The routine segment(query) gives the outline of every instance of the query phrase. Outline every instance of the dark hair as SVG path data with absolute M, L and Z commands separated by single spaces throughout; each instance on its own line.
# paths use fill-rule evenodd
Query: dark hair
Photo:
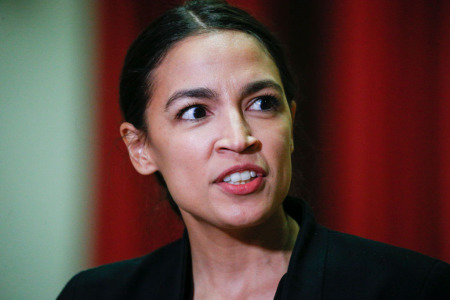
M 120 80 L 120 107 L 125 120 L 133 125 L 148 137 L 145 115 L 145 111 L 152 96 L 153 80 L 153 73 L 170 49 L 178 42 L 188 37 L 205 33 L 224 30 L 232 30 L 244 32 L 256 38 L 264 47 L 270 55 L 278 68 L 288 103 L 295 97 L 295 84 L 280 44 L 271 32 L 263 25 L 246 12 L 230 5 L 226 1 L 214 0 L 193 0 L 187 2 L 183 5 L 169 10 L 151 24 L 138 36 L 129 49 L 126 56 Z M 173 208 L 174 203 L 169 194 L 169 199 Z M 159 180 L 165 185 L 160 174 L 158 174 Z

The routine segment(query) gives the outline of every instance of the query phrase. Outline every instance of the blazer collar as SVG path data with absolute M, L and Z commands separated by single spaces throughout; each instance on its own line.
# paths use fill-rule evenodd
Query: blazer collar
M 327 230 L 317 224 L 314 217 L 311 209 L 306 202 L 295 198 L 288 197 L 284 203 L 284 208 L 289 215 L 296 220 L 300 228 L 283 285 L 280 299 L 284 300 L 293 299 L 322 299 L 322 292 L 327 249 Z

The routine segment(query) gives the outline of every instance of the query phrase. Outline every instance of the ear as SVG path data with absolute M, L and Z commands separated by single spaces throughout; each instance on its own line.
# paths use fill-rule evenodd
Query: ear
M 151 154 L 150 149 L 145 140 L 144 132 L 136 129 L 131 123 L 125 122 L 120 125 L 120 132 L 124 142 L 128 150 L 129 155 L 132 163 L 134 167 L 140 174 L 144 175 L 148 175 L 153 173 L 157 171 L 158 169 L 155 163 Z
M 293 153 L 294 149 L 294 141 L 293 137 L 294 123 L 296 111 L 296 102 L 293 100 L 292 99 L 290 106 L 291 117 L 292 123 L 291 140 L 290 139 L 291 147 L 291 153 Z
M 296 103 L 293 99 L 290 104 L 290 109 L 292 121 L 292 123 L 294 122 L 296 111 Z

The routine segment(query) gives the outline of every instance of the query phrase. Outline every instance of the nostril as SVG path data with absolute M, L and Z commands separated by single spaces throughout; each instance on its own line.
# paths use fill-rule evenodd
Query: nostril
M 217 141 L 216 146 L 216 150 L 220 152 L 231 152 L 243 154 L 247 154 L 257 152 L 261 147 L 261 143 L 256 137 L 252 136 L 247 136 L 243 139 L 239 140 L 231 138 L 224 138 Z
M 260 144 L 257 138 L 252 135 L 252 132 L 250 127 L 241 111 L 235 110 L 229 110 L 220 121 L 221 125 L 220 139 L 217 142 L 216 146 L 216 150 L 234 152 L 239 153 L 248 152 L 252 152 L 258 149 L 258 144 Z

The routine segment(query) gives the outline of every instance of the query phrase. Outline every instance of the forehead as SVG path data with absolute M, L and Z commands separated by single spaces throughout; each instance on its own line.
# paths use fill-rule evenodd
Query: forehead
M 154 92 L 168 91 L 177 88 L 185 88 L 195 85 L 215 85 L 227 82 L 236 84 L 243 81 L 263 79 L 271 79 L 281 84 L 278 70 L 273 60 L 267 51 L 257 39 L 246 33 L 235 31 L 219 31 L 187 37 L 173 46 L 155 71 L 154 76 Z
M 269 58 L 270 56 L 265 48 L 257 39 L 250 35 L 239 31 L 217 31 L 200 34 L 188 37 L 177 43 L 170 49 L 160 66 L 164 64 L 169 67 L 179 59 L 185 59 L 192 63 L 202 63 L 208 60 L 213 62 L 220 58 L 225 58 L 232 55 L 236 59 L 243 58 L 246 56 L 251 56 L 256 59 Z M 234 55 L 240 53 L 240 55 Z

